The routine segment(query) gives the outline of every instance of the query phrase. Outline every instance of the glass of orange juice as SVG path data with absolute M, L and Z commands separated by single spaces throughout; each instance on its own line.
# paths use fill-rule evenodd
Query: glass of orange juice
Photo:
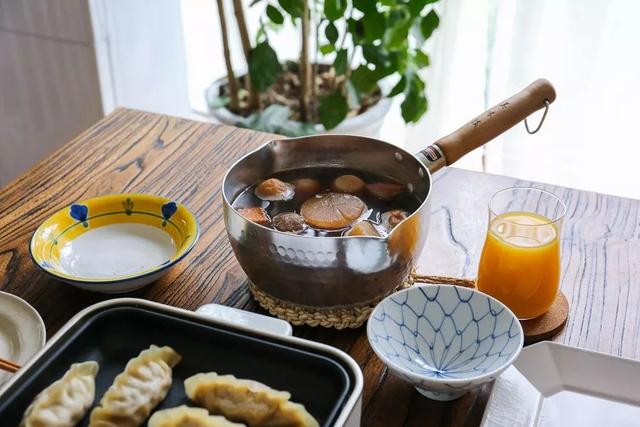
M 526 187 L 515 187 L 498 191 L 491 199 L 489 205 L 489 224 L 486 238 L 480 260 L 477 282 L 478 289 L 494 297 L 506 305 L 522 320 L 535 318 L 545 313 L 553 303 L 558 292 L 560 279 L 560 237 L 562 224 L 566 209 L 564 203 L 555 195 L 544 190 Z

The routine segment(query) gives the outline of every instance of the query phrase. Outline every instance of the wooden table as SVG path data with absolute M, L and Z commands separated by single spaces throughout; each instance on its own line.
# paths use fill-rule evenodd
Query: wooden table
M 202 235 L 193 252 L 164 278 L 133 295 L 192 310 L 205 303 L 216 302 L 245 309 L 261 311 L 248 292 L 244 274 L 233 256 L 225 234 L 220 189 L 222 176 L 236 158 L 270 139 L 270 135 L 129 110 L 119 109 L 0 191 L 0 289 L 21 296 L 34 305 L 44 319 L 50 336 L 77 311 L 108 296 L 82 291 L 48 278 L 36 268 L 29 257 L 28 243 L 34 229 L 53 212 L 74 201 L 106 193 L 145 192 L 166 196 L 182 202 L 191 208 L 200 220 Z M 562 240 L 563 260 L 562 289 L 570 301 L 571 311 L 567 327 L 556 339 L 561 342 L 597 351 L 640 359 L 640 286 L 635 280 L 640 277 L 640 202 L 632 200 L 547 185 L 533 183 L 558 195 L 568 203 L 568 211 Z M 486 227 L 488 198 L 498 189 L 519 184 L 533 184 L 509 178 L 449 168 L 436 174 L 432 205 L 433 219 L 426 249 L 421 260 L 420 273 L 472 278 L 475 274 Z M 490 387 L 473 392 L 454 402 L 442 403 L 428 400 L 388 371 L 370 349 L 364 328 L 342 331 L 295 327 L 295 335 L 331 344 L 349 353 L 360 364 L 365 377 L 363 425 L 399 426 L 404 425 L 477 425 L 481 418 Z

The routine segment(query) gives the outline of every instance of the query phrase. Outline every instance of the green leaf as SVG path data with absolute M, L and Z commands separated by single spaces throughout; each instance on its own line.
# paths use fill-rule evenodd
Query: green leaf
M 386 18 L 383 13 L 379 13 L 374 11 L 375 12 L 370 12 L 364 15 L 361 19 L 363 26 L 364 33 L 364 37 L 367 42 L 372 42 L 375 40 L 381 39 L 385 33 L 386 22 Z
M 435 10 L 431 10 L 421 21 L 421 28 L 422 34 L 425 40 L 428 39 L 439 25 L 439 18 Z
M 266 13 L 269 19 L 275 24 L 279 25 L 283 24 L 284 20 L 284 18 L 281 12 L 276 7 L 272 5 L 268 5 L 266 9 Z
M 337 91 L 320 98 L 318 110 L 319 119 L 326 129 L 330 129 L 334 128 L 344 120 L 349 110 L 347 101 L 343 95 L 338 91 Z
M 304 9 L 304 0 L 278 0 L 279 5 L 293 18 L 297 18 L 302 17 Z
M 364 65 L 361 65 L 353 71 L 350 78 L 355 88 L 361 93 L 368 93 L 374 90 L 379 79 L 377 73 Z
M 428 55 L 420 50 L 416 50 L 415 54 L 414 59 L 415 64 L 420 68 L 428 67 L 430 64 L 430 59 Z
M 363 23 L 359 20 L 354 19 L 350 17 L 347 21 L 348 28 L 353 40 L 354 45 L 361 45 L 364 41 L 364 27 Z
M 263 0 L 252 0 L 250 4 L 249 3 L 249 7 L 251 7 L 261 2 Z
M 386 50 L 382 45 L 376 46 L 372 44 L 366 44 L 362 46 L 362 52 L 365 60 L 377 66 L 380 65 L 388 65 L 389 61 L 389 54 Z
M 239 127 L 247 128 L 270 133 L 275 133 L 293 137 L 307 135 L 315 133 L 315 128 L 313 124 L 298 122 L 289 119 L 291 112 L 290 108 L 282 105 L 273 104 L 269 106 L 264 110 L 260 112 L 252 114 L 248 117 L 239 120 L 234 124 Z
M 369 13 L 374 12 L 377 10 L 376 6 L 376 2 L 371 0 L 353 0 L 353 7 L 363 12 L 365 12 L 365 14 Z
M 262 41 L 266 40 L 266 34 L 265 25 L 260 25 L 257 32 L 256 31 L 255 39 L 255 43 L 256 45 L 262 42 Z
M 411 74 L 407 79 L 408 81 L 405 90 L 405 98 L 401 105 L 401 113 L 403 118 L 406 123 L 416 123 L 424 114 L 427 111 L 428 105 L 426 97 L 424 93 L 424 84 L 420 78 L 415 74 Z
M 409 32 L 412 22 L 411 18 L 407 12 L 403 9 L 397 9 L 390 15 L 389 24 L 384 35 L 384 43 L 386 48 L 390 50 L 399 49 L 406 46 Z
M 324 55 L 326 55 L 335 51 L 335 46 L 331 44 L 327 44 L 329 45 L 322 45 L 320 48 L 321 53 Z
M 361 98 L 359 93 L 353 84 L 351 80 L 347 80 L 346 84 L 347 102 L 351 110 L 352 109 L 356 109 L 360 107 L 361 102 Z
M 427 4 L 435 3 L 438 0 L 409 0 L 409 7 L 410 13 L 414 16 L 419 16 L 422 11 Z
M 347 0 L 324 0 L 324 13 L 327 18 L 332 21 L 336 20 L 344 16 L 347 6 Z
M 390 64 L 395 70 L 401 74 L 404 74 L 407 68 L 408 60 L 409 59 L 408 50 L 404 49 L 405 50 L 397 50 L 389 54 Z
M 337 28 L 333 22 L 329 22 L 325 28 L 325 36 L 327 39 L 331 44 L 335 44 L 337 42 L 339 34 Z
M 264 42 L 257 44 L 255 48 L 250 52 L 249 59 L 249 71 L 252 82 L 256 89 L 260 91 L 264 91 L 275 82 L 282 69 L 275 52 L 266 40 Z
M 396 85 L 395 85 L 387 96 L 390 98 L 400 94 L 404 92 L 406 84 L 406 78 L 407 77 L 403 76 L 401 78 Z
M 348 64 L 348 53 L 347 49 L 342 49 L 337 52 L 336 57 L 334 61 L 334 68 L 337 75 L 341 75 L 346 73 L 347 68 Z

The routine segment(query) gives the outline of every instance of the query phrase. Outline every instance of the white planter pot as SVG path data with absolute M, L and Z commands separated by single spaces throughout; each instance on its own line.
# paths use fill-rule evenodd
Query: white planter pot
M 341 134 L 356 135 L 377 138 L 380 136 L 380 130 L 386 116 L 389 111 L 392 104 L 392 100 L 386 97 L 382 97 L 378 102 L 362 114 L 346 119 L 336 127 L 328 131 L 321 125 L 315 125 L 316 134 Z M 220 123 L 233 126 L 242 118 L 225 108 L 209 109 L 210 113 L 215 120 Z M 205 96 L 207 100 L 207 105 L 211 96 L 217 96 L 220 86 L 226 82 L 226 78 L 222 78 L 215 81 L 207 90 Z

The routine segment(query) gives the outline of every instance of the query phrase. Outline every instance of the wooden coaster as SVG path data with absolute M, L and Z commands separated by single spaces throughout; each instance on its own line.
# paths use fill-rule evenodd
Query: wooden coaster
M 525 335 L 524 341 L 526 345 L 531 344 L 551 338 L 561 331 L 566 323 L 569 312 L 569 304 L 565 295 L 560 291 L 550 309 L 545 314 L 533 319 L 520 321 Z

